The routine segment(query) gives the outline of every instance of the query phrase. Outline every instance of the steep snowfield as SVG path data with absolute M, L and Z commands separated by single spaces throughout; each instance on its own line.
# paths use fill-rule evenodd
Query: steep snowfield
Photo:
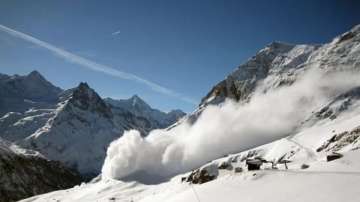
M 49 119 L 55 115 L 55 109 L 30 109 L 24 112 L 7 112 L 4 116 L 0 118 L 0 125 L 1 137 L 7 140 L 11 141 L 15 141 L 23 139 L 34 133 L 35 131 L 44 126 Z

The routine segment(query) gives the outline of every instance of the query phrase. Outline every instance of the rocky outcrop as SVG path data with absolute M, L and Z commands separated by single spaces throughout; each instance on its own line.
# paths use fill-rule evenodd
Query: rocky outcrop
M 69 170 L 57 162 L 50 161 L 42 157 L 37 153 L 32 151 L 24 150 L 14 145 L 7 143 L 0 139 L 0 202 L 7 202 L 20 200 L 20 199 L 61 189 L 70 188 L 78 184 L 80 184 L 82 179 L 76 171 Z
M 71 102 L 72 106 L 76 107 L 82 110 L 97 113 L 107 118 L 112 118 L 112 115 L 111 110 L 105 103 L 102 99 L 94 90 L 89 87 L 87 83 L 81 82 L 78 87 L 74 89 L 71 97 L 68 102 L 70 103 L 66 106 L 70 106 Z
M 214 180 L 218 175 L 218 168 L 217 166 L 213 164 L 209 164 L 209 165 L 202 167 L 193 171 L 186 177 L 181 180 L 187 182 L 194 184 L 201 184 Z
M 329 118 L 330 120 L 334 120 L 344 112 L 346 112 L 355 106 L 356 107 L 357 102 L 360 98 L 360 87 L 355 87 L 347 92 L 340 95 L 335 98 L 329 103 L 318 111 L 314 112 L 311 117 L 307 120 L 305 121 L 309 122 L 313 122 L 319 120 L 323 120 Z
M 316 151 L 319 152 L 323 151 L 330 152 L 337 152 L 349 146 L 348 150 L 352 150 L 359 149 L 360 147 L 360 126 L 355 128 L 350 131 L 345 131 L 334 135 L 320 146 Z

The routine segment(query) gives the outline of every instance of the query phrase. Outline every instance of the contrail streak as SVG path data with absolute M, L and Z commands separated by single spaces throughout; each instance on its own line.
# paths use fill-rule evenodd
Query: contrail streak
M 177 98 L 188 103 L 196 105 L 196 101 L 172 90 L 162 86 L 153 82 L 140 77 L 133 74 L 121 71 L 109 66 L 101 64 L 77 55 L 48 43 L 29 35 L 15 30 L 0 24 L 0 30 L 9 34 L 13 36 L 24 40 L 46 49 L 50 51 L 59 57 L 69 62 L 77 64 L 88 69 L 106 74 L 123 79 L 129 80 L 144 84 L 149 87 L 154 91 L 173 97 Z

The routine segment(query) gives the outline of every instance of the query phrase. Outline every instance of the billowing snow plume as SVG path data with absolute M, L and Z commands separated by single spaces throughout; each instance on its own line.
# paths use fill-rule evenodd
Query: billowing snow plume
M 250 102 L 241 104 L 228 100 L 221 106 L 208 106 L 198 119 L 193 125 L 184 123 L 168 131 L 162 130 L 154 130 L 146 137 L 141 137 L 139 132 L 134 130 L 128 131 L 120 138 L 111 143 L 108 149 L 106 159 L 102 171 L 103 177 L 122 179 L 127 178 L 139 180 L 144 182 L 164 179 L 175 174 L 191 170 L 211 160 L 233 152 L 238 152 L 275 140 L 291 133 L 315 110 L 338 95 L 360 85 L 358 74 L 340 73 L 333 74 L 329 73 L 325 74 L 318 69 L 309 71 L 298 78 L 294 84 L 262 92 L 261 87 L 255 90 Z

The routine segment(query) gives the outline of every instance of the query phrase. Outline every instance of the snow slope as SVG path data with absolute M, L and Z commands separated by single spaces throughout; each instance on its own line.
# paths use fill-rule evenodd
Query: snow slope
M 0 118 L 0 125 L 1 137 L 9 141 L 15 141 L 23 139 L 34 133 L 35 131 L 44 126 L 49 119 L 55 115 L 55 109 L 36 109 L 32 108 L 24 112 L 7 112 L 4 116 Z

